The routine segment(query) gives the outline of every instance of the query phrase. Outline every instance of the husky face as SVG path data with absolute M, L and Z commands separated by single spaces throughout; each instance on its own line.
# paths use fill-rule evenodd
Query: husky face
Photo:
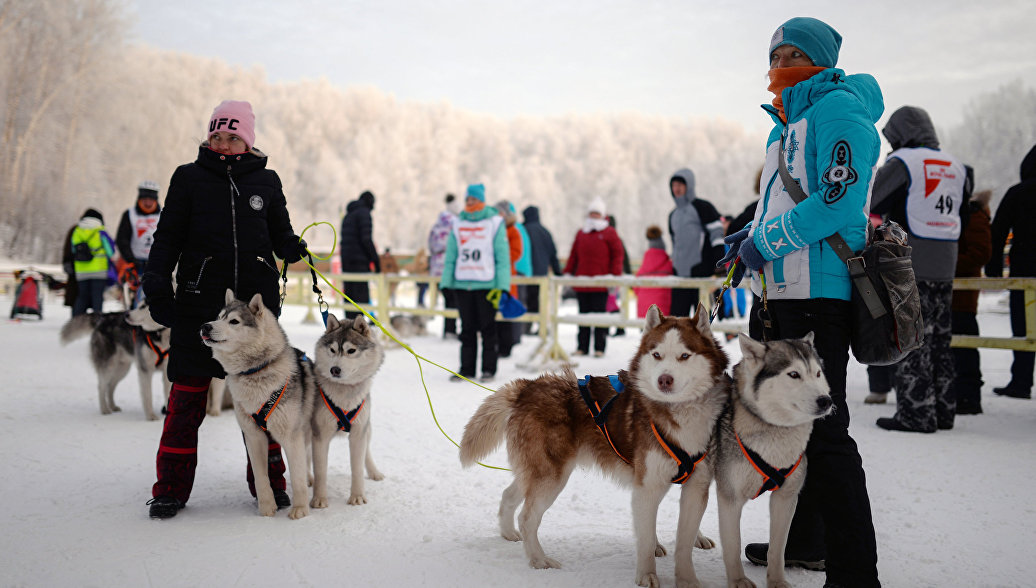
M 315 351 L 314 368 L 319 377 L 345 384 L 358 383 L 371 377 L 379 368 L 384 358 L 383 352 L 373 332 L 367 324 L 364 316 L 360 315 L 350 322 L 341 323 L 333 314 L 329 314 L 325 334 L 318 340 Z
M 631 362 L 629 370 L 642 393 L 652 400 L 669 403 L 691 402 L 699 399 L 709 390 L 728 365 L 728 358 L 713 338 L 709 327 L 708 314 L 700 304 L 694 318 L 662 317 L 658 307 L 653 305 L 646 315 L 645 329 L 638 352 Z
M 832 402 L 829 392 L 829 386 L 823 373 L 821 362 L 813 346 L 813 332 L 800 339 L 782 340 L 763 343 L 755 341 L 743 333 L 738 337 L 744 357 L 736 375 L 738 380 L 737 391 L 742 402 L 756 415 L 772 425 L 790 427 L 804 424 L 827 415 L 832 411 Z
M 247 303 L 235 299 L 233 292 L 228 289 L 226 293 L 226 304 L 215 321 L 203 324 L 199 330 L 203 343 L 213 349 L 213 355 L 228 372 L 237 371 L 239 364 L 244 365 L 243 370 L 254 366 L 247 365 L 276 354 L 274 350 L 286 345 L 286 337 L 273 313 L 264 306 L 261 295 L 257 294 Z
M 151 316 L 147 303 L 143 302 L 140 306 L 127 312 L 125 319 L 126 323 L 133 326 L 141 327 L 144 331 L 153 332 L 160 331 L 166 327 L 156 322 Z

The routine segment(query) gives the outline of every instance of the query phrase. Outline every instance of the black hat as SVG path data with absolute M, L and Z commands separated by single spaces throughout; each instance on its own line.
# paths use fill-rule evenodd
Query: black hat
M 360 195 L 359 200 L 365 204 L 369 209 L 373 210 L 374 206 L 375 196 L 369 191 L 365 191 Z
M 93 208 L 88 208 L 81 217 L 82 220 L 88 217 L 92 217 L 98 219 L 103 225 L 104 219 L 103 221 L 103 216 L 100 212 Z

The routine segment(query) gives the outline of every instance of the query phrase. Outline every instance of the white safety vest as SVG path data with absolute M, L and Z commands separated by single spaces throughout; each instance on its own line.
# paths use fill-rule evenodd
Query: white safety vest
M 906 216 L 910 233 L 926 239 L 957 241 L 961 230 L 960 208 L 962 204 L 966 179 L 966 171 L 963 164 L 953 156 L 945 152 L 922 147 L 898 149 L 888 156 L 898 158 L 905 164 L 909 174 L 910 182 L 906 203 Z
M 477 221 L 459 219 L 454 223 L 453 232 L 456 239 L 458 251 L 454 274 L 455 279 L 459 281 L 477 281 L 482 282 L 494 280 L 495 274 L 495 257 L 494 242 L 495 236 L 504 220 L 499 214 Z
M 148 259 L 150 250 L 153 243 L 153 238 L 160 216 L 158 212 L 150 214 L 141 214 L 134 205 L 128 212 L 131 229 L 132 233 L 130 241 L 131 250 L 135 259 L 140 259 L 144 260 Z

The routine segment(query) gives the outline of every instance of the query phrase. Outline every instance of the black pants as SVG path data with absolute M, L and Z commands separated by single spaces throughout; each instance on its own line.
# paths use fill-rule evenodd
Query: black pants
M 978 349 L 953 347 L 951 351 L 956 369 L 956 376 L 952 385 L 957 407 L 963 409 L 972 410 L 981 408 L 981 388 L 983 384 L 980 362 L 980 357 Z M 964 335 L 979 335 L 979 328 L 976 314 L 971 312 L 952 311 L 952 333 Z
M 578 350 L 585 353 L 589 352 L 591 329 L 593 329 L 594 351 L 605 352 L 609 327 L 598 327 L 580 326 L 578 330 L 577 342 Z M 604 313 L 606 310 L 608 294 L 606 290 L 601 292 L 576 292 L 580 314 L 589 313 Z
M 72 316 L 77 316 L 85 313 L 90 309 L 99 314 L 103 312 L 103 299 L 104 293 L 108 286 L 108 282 L 106 278 L 99 278 L 95 279 L 86 279 L 78 281 L 78 295 L 74 302 Z
M 342 292 L 350 299 L 358 304 L 366 304 L 370 303 L 369 284 L 366 282 L 343 282 L 343 288 Z M 363 314 L 357 310 L 346 300 L 346 307 L 345 316 L 347 320 L 351 320 L 358 316 Z
M 455 298 L 454 290 L 446 288 L 440 290 L 444 299 L 444 308 L 449 309 L 457 309 Z M 444 318 L 444 334 L 457 334 L 456 320 L 455 318 Z
M 693 315 L 699 301 L 699 289 L 694 289 L 672 288 L 671 305 L 671 316 L 678 317 L 684 317 Z
M 806 450 L 808 462 L 807 476 L 790 529 L 786 554 L 824 554 L 828 582 L 849 587 L 878 587 L 876 543 L 862 460 L 855 442 L 847 432 L 850 420 L 846 399 L 846 371 L 849 353 L 850 321 L 850 302 L 827 299 L 769 301 L 769 312 L 774 325 L 767 334 L 770 339 L 795 338 L 814 332 L 814 345 L 823 363 L 823 369 L 831 390 L 835 412 L 815 422 Z
M 873 393 L 888 393 L 892 390 L 894 383 L 895 365 L 877 366 L 867 366 L 868 381 L 869 383 L 869 391 Z
M 1036 365 L 1036 353 L 1023 351 L 1013 351 L 1013 362 L 1011 368 L 1011 380 L 1007 387 L 1024 391 L 1030 391 L 1033 384 L 1034 363 Z M 1025 325 L 1025 319 L 1024 290 L 1010 290 L 1009 301 L 1012 336 L 1017 337 L 1024 337 L 1026 332 Z M 1011 277 L 1015 277 L 1013 271 Z
M 467 290 L 455 289 L 454 293 L 459 314 L 461 331 L 459 338 L 461 344 L 459 374 L 472 379 L 476 374 L 477 346 L 479 333 L 482 338 L 482 373 L 496 375 L 498 356 L 497 343 L 496 310 L 486 297 L 490 290 Z

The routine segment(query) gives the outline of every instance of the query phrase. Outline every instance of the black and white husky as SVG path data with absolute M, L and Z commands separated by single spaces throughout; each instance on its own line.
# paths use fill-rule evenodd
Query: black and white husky
M 348 503 L 354 505 L 366 504 L 367 500 L 364 490 L 364 467 L 371 480 L 380 480 L 384 477 L 375 465 L 370 452 L 371 424 L 371 403 L 370 394 L 374 376 L 384 361 L 384 350 L 362 315 L 341 324 L 334 315 L 329 315 L 325 334 L 318 340 L 313 358 L 317 389 L 317 395 L 312 422 L 312 450 L 314 481 L 311 508 L 324 508 L 328 507 L 327 476 L 329 446 L 332 438 L 341 430 L 349 433 L 351 476 L 351 486 Z
M 770 492 L 770 534 L 767 573 L 767 587 L 788 587 L 784 577 L 784 552 L 792 518 L 806 474 L 805 450 L 815 420 L 830 414 L 832 405 L 828 384 L 813 345 L 813 333 L 801 339 L 782 340 L 764 343 L 755 341 L 742 333 L 739 337 L 743 358 L 733 369 L 734 382 L 729 404 L 717 423 L 715 439 L 716 450 L 709 456 L 715 477 L 722 551 L 729 587 L 745 588 L 756 586 L 745 575 L 741 557 L 740 519 L 742 510 L 747 501 Z
M 264 306 L 260 295 L 256 295 L 247 303 L 236 300 L 232 291 L 226 290 L 226 302 L 217 319 L 201 325 L 200 334 L 205 344 L 212 348 L 213 356 L 227 372 L 226 383 L 234 403 L 235 414 L 244 435 L 247 451 L 252 464 L 260 515 L 273 516 L 277 509 L 267 469 L 260 464 L 268 464 L 268 442 L 265 432 L 269 432 L 284 448 L 292 487 L 292 505 L 288 515 L 292 519 L 302 518 L 309 513 L 307 462 L 307 445 L 311 432 L 311 418 L 317 394 L 311 366 L 302 352 L 293 348 L 273 312 Z
M 153 321 L 146 303 L 131 311 L 106 313 L 88 313 L 74 317 L 61 327 L 60 340 L 63 346 L 90 334 L 89 348 L 91 361 L 98 378 L 98 395 L 101 414 L 107 415 L 122 410 L 114 403 L 114 390 L 127 374 L 131 366 L 136 365 L 143 410 L 146 420 L 154 420 L 158 418 L 153 409 L 153 375 L 157 372 L 162 373 L 164 386 L 163 390 L 167 401 L 170 388 L 166 370 L 170 336 L 169 329 Z

